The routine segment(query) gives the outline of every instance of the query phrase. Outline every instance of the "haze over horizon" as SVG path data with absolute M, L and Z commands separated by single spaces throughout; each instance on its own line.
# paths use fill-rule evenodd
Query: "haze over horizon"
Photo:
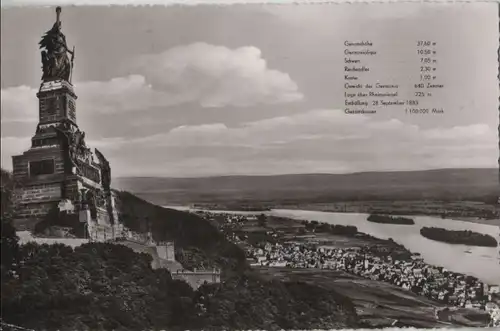
M 74 73 L 78 124 L 86 133 L 88 146 L 102 151 L 110 161 L 113 177 L 158 177 L 183 178 L 243 175 L 307 174 L 314 173 L 336 174 L 389 171 L 412 171 L 447 168 L 497 168 L 498 150 L 498 41 L 497 12 L 487 12 L 481 4 L 465 9 L 460 6 L 429 7 L 410 3 L 387 6 L 355 4 L 341 7 L 328 5 L 292 6 L 243 5 L 222 7 L 214 6 L 132 7 L 63 7 L 62 25 L 69 47 L 76 46 L 75 69 Z M 409 116 L 397 110 L 380 111 L 375 115 L 347 115 L 341 110 L 344 106 L 343 40 L 371 40 L 390 56 L 403 53 L 408 38 L 431 38 L 438 43 L 442 63 L 439 68 L 445 86 L 438 101 L 448 110 L 444 116 Z M 38 40 L 52 26 L 55 16 L 53 7 L 39 8 L 1 8 L 1 94 L 2 168 L 12 169 L 11 156 L 27 150 L 36 128 L 38 107 L 36 96 L 41 74 Z M 414 72 L 390 57 L 378 70 L 402 79 Z M 360 12 L 367 20 L 354 25 L 348 23 Z M 400 97 L 409 98 L 413 90 L 402 87 Z M 462 40 L 449 39 L 459 29 Z M 416 36 L 415 24 L 417 20 L 421 25 Z M 479 15 L 483 26 L 474 25 Z
M 232 177 L 268 177 L 291 176 L 334 176 L 349 175 L 386 173 L 384 174 L 393 173 L 409 173 L 432 172 L 466 171 L 479 171 L 483 170 L 487 171 L 489 170 L 498 171 L 498 167 L 493 167 L 489 168 L 440 168 L 420 170 L 404 170 L 392 171 L 388 170 L 378 171 L 365 171 L 357 172 L 335 173 L 288 173 L 266 174 L 262 175 L 254 174 L 234 174 L 199 176 L 149 176 L 145 175 L 129 176 L 113 176 L 114 179 L 122 179 L 135 178 L 133 179 L 150 178 L 175 179 L 186 179 Z

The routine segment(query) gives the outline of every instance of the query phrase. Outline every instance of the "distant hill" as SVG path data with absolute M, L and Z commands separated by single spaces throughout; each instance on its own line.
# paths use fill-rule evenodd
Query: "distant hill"
M 264 176 L 230 176 L 195 178 L 128 177 L 116 178 L 113 183 L 116 188 L 129 191 L 157 204 L 217 203 L 222 201 L 268 203 L 314 203 L 344 201 L 393 200 L 440 200 L 457 201 L 464 200 L 490 202 L 495 200 L 500 191 L 498 179 L 499 174 L 498 169 L 440 169 L 438 170 L 395 172 L 368 172 L 348 174 L 303 174 Z

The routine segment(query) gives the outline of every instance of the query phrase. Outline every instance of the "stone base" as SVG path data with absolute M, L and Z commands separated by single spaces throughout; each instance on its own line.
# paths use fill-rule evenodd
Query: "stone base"
M 78 194 L 79 181 L 75 178 L 65 177 L 61 175 L 55 175 L 44 179 L 25 181 L 15 188 L 14 193 L 14 199 L 16 214 L 13 221 L 13 225 L 20 230 L 33 230 L 38 223 L 43 222 L 50 225 L 54 223 L 58 223 L 58 215 L 61 210 L 66 214 L 74 214 L 79 205 Z
M 103 225 L 99 224 L 92 220 L 92 221 L 86 224 L 87 230 L 87 236 L 91 241 L 98 242 L 114 241 L 123 236 L 123 226 L 119 225 Z
M 14 217 L 13 224 L 18 230 L 25 230 L 39 232 L 44 232 L 46 228 L 53 226 L 73 227 L 75 235 L 88 237 L 87 229 L 83 229 L 85 224 L 95 223 L 103 228 L 111 225 L 111 218 L 106 207 L 96 207 L 93 214 L 88 210 L 81 210 L 82 207 L 79 194 L 80 190 L 84 189 L 93 191 L 99 189 L 98 185 L 89 186 L 88 180 L 83 179 L 79 176 L 75 175 L 69 175 L 57 174 L 44 179 L 32 180 L 25 180 L 24 183 L 15 189 L 14 195 L 16 210 L 16 216 Z M 105 235 L 106 239 L 111 239 L 110 233 Z M 113 213 L 117 212 L 113 207 Z
M 45 220 L 50 217 L 54 217 L 54 214 L 57 210 L 57 201 L 49 202 L 45 202 L 26 204 L 19 208 L 18 209 L 18 214 L 14 218 L 12 223 L 16 230 L 21 231 L 36 231 L 37 225 Z

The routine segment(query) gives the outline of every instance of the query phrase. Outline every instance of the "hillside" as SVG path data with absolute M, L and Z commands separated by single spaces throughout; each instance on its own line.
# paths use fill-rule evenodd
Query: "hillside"
M 315 285 L 294 281 L 268 280 L 246 268 L 243 251 L 226 240 L 211 224 L 196 216 L 155 206 L 127 192 L 118 192 L 118 207 L 125 222 L 134 229 L 144 231 L 150 223 L 156 239 L 174 239 L 182 252 L 194 252 L 197 262 L 213 262 L 225 269 L 223 283 L 204 285 L 194 292 L 185 282 L 173 280 L 166 269 L 152 269 L 150 255 L 136 253 L 128 247 L 107 243 L 90 243 L 74 248 L 60 244 L 48 245 L 20 244 L 10 220 L 13 180 L 8 172 L 2 171 L 1 295 L 2 317 L 1 322 L 38 330 L 157 330 L 164 329 L 175 330 L 258 329 L 277 330 L 285 328 L 306 329 L 354 328 L 359 326 L 354 306 L 349 299 L 333 290 L 325 290 Z
M 357 326 L 357 316 L 350 300 L 334 291 L 301 282 L 273 280 L 266 280 L 252 273 L 243 273 L 220 284 L 204 285 L 196 291 L 182 281 L 172 279 L 168 271 L 164 269 L 153 270 L 150 265 L 151 259 L 150 255 L 134 253 L 131 249 L 121 245 L 98 243 L 89 243 L 73 249 L 63 245 L 43 245 L 29 244 L 21 246 L 16 257 L 16 264 L 2 280 L 1 297 L 3 322 L 38 330 L 157 330 L 166 329 L 173 330 L 258 329 L 277 330 L 287 327 L 308 329 L 313 328 L 344 328 Z
M 343 201 L 396 200 L 400 201 L 411 200 L 479 201 L 491 203 L 495 202 L 500 192 L 498 181 L 498 169 L 441 169 L 437 170 L 397 172 L 371 172 L 347 174 L 308 174 L 265 176 L 235 176 L 191 178 L 127 177 L 114 179 L 115 187 L 132 192 L 148 200 L 160 205 L 177 204 L 234 202 L 279 204 L 320 203 Z
M 237 246 L 229 241 L 212 225 L 197 215 L 171 209 L 163 208 L 152 204 L 128 192 L 120 191 L 117 194 L 117 206 L 120 219 L 131 230 L 139 232 L 147 232 L 150 226 L 155 241 L 171 240 L 175 241 L 177 258 L 184 266 L 209 268 L 216 267 L 226 270 L 246 269 L 245 253 Z

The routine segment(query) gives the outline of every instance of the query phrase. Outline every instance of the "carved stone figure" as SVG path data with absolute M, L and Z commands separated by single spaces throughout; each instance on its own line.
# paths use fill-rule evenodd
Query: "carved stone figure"
M 81 170 L 78 165 L 77 157 L 80 153 L 81 149 L 76 143 L 77 141 L 81 146 L 83 139 L 79 136 L 81 136 L 79 129 L 75 132 L 72 131 L 70 126 L 63 124 L 56 128 L 57 131 L 64 140 L 64 148 L 67 153 L 67 158 L 69 163 L 68 166 L 76 168 L 78 174 L 81 174 Z
M 102 208 L 106 206 L 106 194 L 102 190 L 98 190 L 96 193 L 96 204 L 98 207 L 102 207 Z
M 86 198 L 86 189 L 80 189 L 80 190 L 78 193 L 78 201 L 79 201 L 81 205 L 81 209 L 84 210 L 88 209 L 88 204 Z
M 92 219 L 96 219 L 97 217 L 96 201 L 96 197 L 94 193 L 90 190 L 88 190 L 85 195 L 85 201 L 91 214 Z
M 101 165 L 101 182 L 103 186 L 104 189 L 108 191 L 110 190 L 111 178 L 111 170 L 110 165 L 106 158 L 104 156 L 99 150 L 95 149 L 95 153 Z
M 101 183 L 104 190 L 103 194 L 104 193 L 106 197 L 106 207 L 109 217 L 110 223 L 114 225 L 115 219 L 114 215 L 115 211 L 113 208 L 111 189 L 111 170 L 109 162 L 99 150 L 95 148 L 95 154 L 99 161 L 101 168 Z
M 85 141 L 85 133 L 77 129 L 73 134 L 71 138 L 72 138 L 72 145 L 76 154 L 80 156 L 84 156 L 86 153 L 87 149 Z
M 43 72 L 42 81 L 63 80 L 70 81 L 74 57 L 74 51 L 69 50 L 67 45 L 65 36 L 61 31 L 61 21 L 59 20 L 61 8 L 57 6 L 56 11 L 57 18 L 52 28 L 44 35 L 39 43 L 40 49 L 42 49 L 41 55 L 42 61 L 42 68 Z M 67 53 L 71 54 L 71 62 L 68 57 Z

